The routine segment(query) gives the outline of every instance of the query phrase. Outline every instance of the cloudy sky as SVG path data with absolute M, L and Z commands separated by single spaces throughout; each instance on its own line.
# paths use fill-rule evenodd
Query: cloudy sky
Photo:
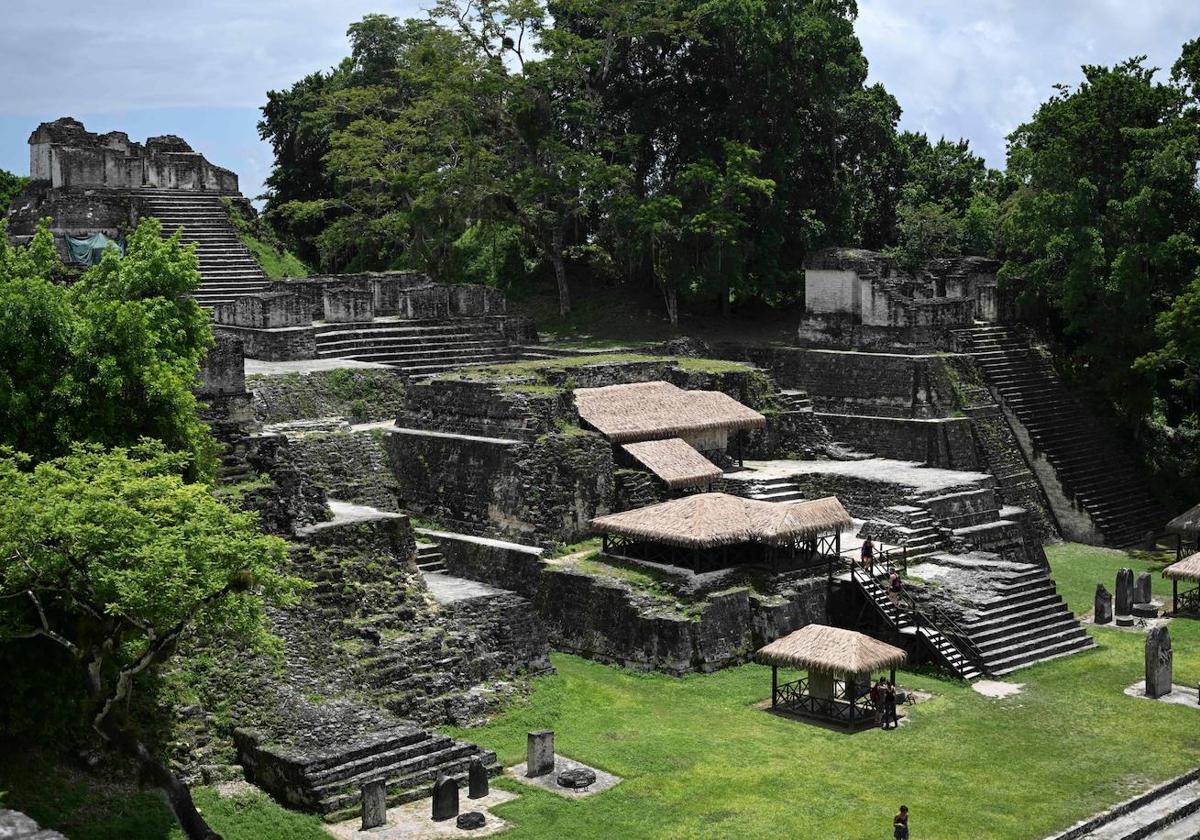
M 346 25 L 373 11 L 403 16 L 420 15 L 424 0 L 173 0 L 151 3 L 140 0 L 59 0 L 0 0 L 0 167 L 24 174 L 28 171 L 27 136 L 39 121 L 74 115 L 93 131 L 125 130 L 137 141 L 153 134 L 178 133 L 211 160 L 239 172 L 244 194 L 256 196 L 270 165 L 270 150 L 258 140 L 255 125 L 266 90 L 284 87 L 312 70 L 328 68 L 346 54 Z M 1004 136 L 1029 115 L 1058 82 L 1077 82 L 1080 64 L 1109 64 L 1137 54 L 1147 54 L 1152 64 L 1169 70 L 1183 42 L 1200 35 L 1200 1 L 1180 0 L 859 0 L 858 31 L 875 80 L 883 82 L 904 107 L 902 126 L 935 136 L 964 137 L 996 167 L 1004 164 Z

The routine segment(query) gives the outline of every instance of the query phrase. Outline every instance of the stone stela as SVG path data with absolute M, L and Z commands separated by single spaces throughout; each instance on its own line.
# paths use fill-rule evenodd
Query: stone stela
M 531 778 L 545 775 L 553 771 L 555 763 L 554 732 L 550 730 L 528 732 L 527 742 L 527 763 L 526 776 Z
M 1148 633 L 1145 644 L 1145 696 L 1156 699 L 1171 693 L 1173 686 L 1173 655 L 1168 627 L 1154 627 Z

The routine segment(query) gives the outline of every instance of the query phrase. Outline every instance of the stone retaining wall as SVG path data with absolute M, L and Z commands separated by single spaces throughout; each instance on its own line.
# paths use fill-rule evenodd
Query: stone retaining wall
M 308 419 L 339 417 L 353 423 L 391 420 L 396 417 L 405 395 L 405 380 L 398 371 L 388 368 L 342 368 L 333 370 L 275 375 L 251 375 L 245 380 L 253 395 L 255 413 L 259 422 L 266 424 Z
M 852 448 L 882 457 L 921 462 L 930 466 L 962 470 L 977 470 L 980 466 L 971 420 L 964 418 L 920 419 L 817 413 L 818 417 L 835 440 Z
M 528 598 L 543 620 L 553 648 L 626 667 L 680 674 L 696 671 L 711 671 L 747 661 L 759 647 L 808 623 L 825 621 L 826 578 L 807 579 L 776 595 L 763 595 L 744 587 L 710 595 L 687 612 L 678 611 L 673 601 L 635 591 L 624 581 L 579 572 L 549 564 L 539 551 L 527 547 L 440 533 L 434 533 L 452 574 L 511 589 Z

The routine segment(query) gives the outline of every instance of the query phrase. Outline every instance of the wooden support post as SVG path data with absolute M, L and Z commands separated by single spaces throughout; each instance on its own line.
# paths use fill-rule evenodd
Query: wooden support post
M 1177 615 L 1179 611 L 1178 598 L 1178 578 L 1172 578 L 1172 612 Z
M 772 708 L 777 707 L 777 689 L 778 685 L 777 676 L 777 665 L 772 665 Z

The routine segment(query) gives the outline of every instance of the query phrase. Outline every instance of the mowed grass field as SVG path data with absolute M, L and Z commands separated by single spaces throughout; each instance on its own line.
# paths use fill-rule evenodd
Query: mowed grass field
M 1024 684 L 1023 693 L 1004 699 L 987 698 L 964 685 L 922 673 L 900 672 L 901 684 L 931 693 L 932 698 L 906 710 L 911 719 L 896 732 L 873 730 L 851 735 L 775 716 L 757 707 L 769 698 L 770 669 L 754 664 L 684 679 L 630 672 L 564 654 L 552 657 L 558 673 L 538 680 L 532 696 L 484 727 L 452 732 L 497 750 L 505 765 L 523 761 L 527 730 L 554 728 L 558 752 L 624 777 L 616 789 L 576 802 L 505 779 L 497 783 L 522 794 L 496 811 L 514 825 L 507 838 L 887 838 L 897 805 L 909 805 L 914 839 L 1041 838 L 1148 786 L 1200 765 L 1200 709 L 1125 697 L 1122 690 L 1142 677 L 1143 634 L 1102 628 L 1092 630 L 1099 649 L 1016 672 L 1006 680 Z M 208 788 L 196 795 L 215 826 L 229 838 L 305 838 L 326 836 L 312 819 L 290 814 L 263 797 L 224 801 Z M 1111 587 L 1119 566 L 1159 569 L 1155 557 L 1061 544 L 1047 549 L 1060 591 L 1076 612 L 1089 612 L 1097 580 Z M 1195 685 L 1200 679 L 1200 621 L 1172 621 L 1176 683 Z M 179 837 L 170 824 L 136 825 L 113 818 L 99 831 L 72 832 L 70 837 Z M 21 808 L 25 794 L 0 777 L 0 788 L 9 785 L 11 805 Z M 1167 582 L 1155 576 L 1155 593 L 1168 593 Z M 150 798 L 139 797 L 142 812 Z

